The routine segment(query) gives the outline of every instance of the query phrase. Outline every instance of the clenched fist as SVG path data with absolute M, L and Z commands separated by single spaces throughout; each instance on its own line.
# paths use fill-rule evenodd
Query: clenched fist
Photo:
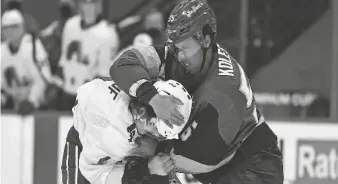
M 150 174 L 153 174 L 163 176 L 167 175 L 174 167 L 174 164 L 169 155 L 164 153 L 160 153 L 158 154 L 149 160 L 148 165 L 149 170 Z
M 139 137 L 136 139 L 136 143 L 137 143 L 139 148 L 138 149 L 138 154 L 144 157 L 149 158 L 154 156 L 155 154 L 156 149 L 158 144 L 158 141 L 154 138 L 150 137 L 146 135 Z

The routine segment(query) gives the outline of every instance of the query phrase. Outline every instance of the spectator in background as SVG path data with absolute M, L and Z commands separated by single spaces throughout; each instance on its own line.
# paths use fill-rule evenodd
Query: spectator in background
M 129 46 L 128 46 L 123 49 L 114 57 L 113 62 L 119 57 L 127 50 L 131 49 L 133 47 L 141 47 L 153 45 L 153 40 L 151 36 L 150 36 L 146 33 L 139 33 L 133 40 L 133 44 Z
M 152 37 L 153 41 L 153 45 L 161 45 L 165 43 L 166 39 L 166 35 L 164 31 L 164 21 L 162 13 L 155 9 L 153 9 L 145 16 L 143 24 L 144 28 L 144 32 L 145 32 L 150 36 Z
M 60 14 L 59 19 L 53 22 L 43 30 L 42 29 L 41 34 L 42 40 L 44 44 L 49 55 L 49 59 L 51 66 L 51 71 L 53 75 L 56 74 L 57 67 L 61 54 L 61 41 L 63 29 L 65 24 L 68 19 L 74 15 L 75 11 L 74 2 L 71 0 L 61 0 L 60 3 L 59 12 Z
M 160 30 L 164 30 L 164 22 L 162 13 L 155 9 L 151 9 L 147 15 L 146 16 L 145 15 L 144 26 L 146 30 L 154 28 L 155 29 Z
M 50 76 L 50 70 L 47 58 L 47 54 L 40 40 L 25 31 L 23 14 L 19 11 L 14 9 L 5 11 L 2 17 L 2 29 L 3 33 L 6 38 L 5 42 L 2 42 L 1 47 L 2 54 L 1 55 L 1 75 L 2 79 L 1 86 L 2 97 L 5 97 L 1 100 L 3 105 L 12 101 L 12 106 L 20 115 L 26 115 L 33 112 L 35 109 L 40 107 L 44 100 L 44 92 L 46 85 L 44 82 L 45 78 Z
M 77 88 L 86 82 L 89 81 L 98 76 L 110 76 L 108 75 L 110 65 L 118 50 L 119 44 L 119 38 L 115 26 L 102 18 L 102 0 L 77 0 L 79 14 L 69 19 L 65 24 L 62 37 L 61 57 L 58 66 L 58 74 L 62 80 L 61 87 L 62 91 L 58 100 L 57 109 L 60 110 L 71 110 L 75 101 Z
M 25 24 L 25 29 L 27 33 L 33 34 L 37 36 L 39 33 L 39 28 L 38 24 L 36 20 L 31 14 L 27 13 L 22 10 L 22 0 L 6 0 L 6 5 L 5 3 L 6 9 L 7 10 L 17 10 L 21 12 L 22 13 Z

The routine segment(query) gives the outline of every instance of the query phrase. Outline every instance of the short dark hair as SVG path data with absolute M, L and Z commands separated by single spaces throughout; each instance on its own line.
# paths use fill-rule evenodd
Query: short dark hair
M 132 113 L 132 108 L 134 108 L 138 109 L 142 107 L 145 107 L 146 109 L 146 111 L 148 118 L 152 118 L 156 117 L 156 115 L 152 107 L 149 105 L 142 102 L 137 98 L 135 97 L 131 97 L 129 104 L 129 109 Z
M 17 10 L 21 12 L 22 10 L 22 3 L 18 1 L 10 1 L 8 2 L 7 2 L 6 6 L 7 10 Z

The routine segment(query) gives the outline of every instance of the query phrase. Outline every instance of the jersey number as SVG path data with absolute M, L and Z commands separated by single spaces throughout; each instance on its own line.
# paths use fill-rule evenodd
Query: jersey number
M 113 100 L 114 98 L 114 101 L 117 97 L 120 91 L 121 91 L 115 83 L 108 87 L 109 91 L 110 89 L 110 94 L 113 94 L 114 96 Z
M 82 55 L 81 42 L 77 41 L 73 41 L 68 45 L 67 50 L 67 54 L 66 56 L 68 61 L 72 59 L 73 55 L 75 54 L 77 58 L 76 59 L 77 62 L 82 64 L 85 65 L 89 65 L 89 60 L 87 55 Z

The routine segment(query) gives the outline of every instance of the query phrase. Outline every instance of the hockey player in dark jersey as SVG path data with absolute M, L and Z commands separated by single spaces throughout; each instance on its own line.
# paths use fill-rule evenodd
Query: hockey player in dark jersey
M 126 92 L 137 97 L 143 102 L 151 105 L 158 117 L 166 120 L 172 124 L 181 124 L 182 118 L 175 108 L 181 103 L 173 98 L 159 95 L 152 83 L 159 78 L 171 79 L 181 82 L 193 96 L 194 103 L 190 120 L 180 135 L 180 141 L 174 142 L 169 154 L 175 164 L 175 172 L 191 173 L 202 183 L 233 184 L 260 183 L 283 184 L 283 172 L 282 155 L 277 145 L 277 138 L 265 121 L 262 115 L 256 107 L 254 97 L 248 80 L 242 68 L 223 47 L 216 42 L 216 20 L 213 12 L 205 0 L 190 0 L 178 4 L 171 13 L 169 18 L 166 32 L 169 39 L 165 47 L 146 47 L 129 49 L 116 60 L 110 69 L 110 74 L 113 80 Z M 144 172 L 148 167 L 134 163 L 130 166 L 126 167 L 125 176 L 132 183 L 142 183 L 149 178 L 149 172 Z M 134 173 L 143 173 L 142 177 Z

